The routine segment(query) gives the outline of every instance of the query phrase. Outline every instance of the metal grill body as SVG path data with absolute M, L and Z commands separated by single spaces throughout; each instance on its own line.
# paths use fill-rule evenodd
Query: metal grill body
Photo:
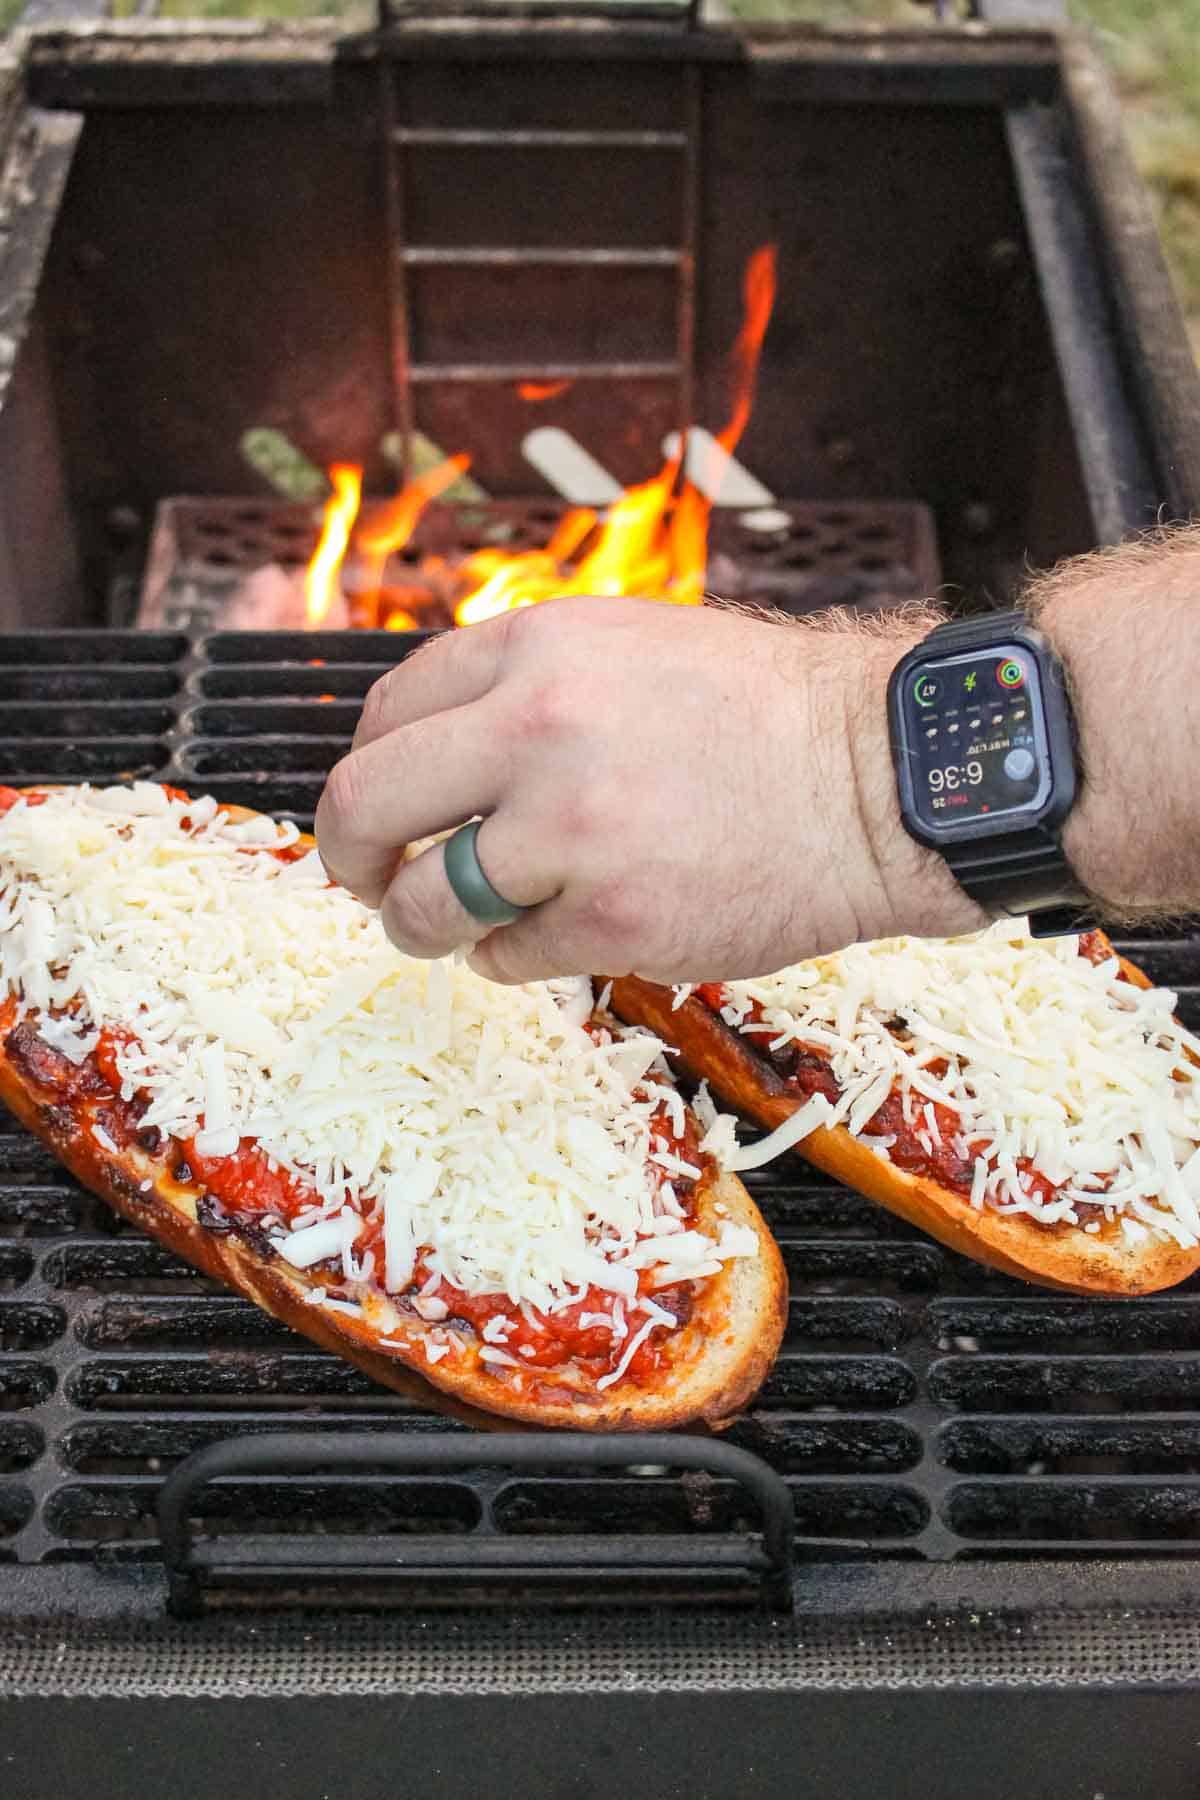
M 315 465 L 352 457 L 378 494 L 395 478 L 389 433 L 470 451 L 483 490 L 519 507 L 531 484 L 520 443 L 532 423 L 560 425 L 625 483 L 646 479 L 679 421 L 723 419 L 741 273 L 757 245 L 778 240 L 782 284 L 742 457 L 769 490 L 840 510 L 887 497 L 932 508 L 944 578 L 967 599 L 1007 595 L 1024 570 L 1200 505 L 1195 375 L 1100 70 L 1081 44 L 1043 32 L 681 31 L 622 10 L 610 17 L 469 21 L 446 9 L 352 40 L 332 29 L 138 24 L 44 32 L 16 45 L 5 72 L 0 265 L 10 356 L 0 370 L 0 618 L 6 627 L 101 622 L 116 590 L 133 617 L 155 518 L 172 495 L 265 497 L 268 483 L 243 451 L 250 428 L 279 431 Z M 1108 1690 L 1195 1685 L 1200 1293 L 1108 1305 L 1041 1294 L 970 1266 L 795 1162 L 753 1182 L 787 1255 L 793 1297 L 783 1357 L 731 1439 L 786 1482 L 795 1511 L 793 1617 L 762 1613 L 738 1560 L 762 1524 L 748 1494 L 699 1470 L 502 1467 L 481 1450 L 477 1469 L 241 1477 L 196 1495 L 203 1540 L 234 1563 L 275 1540 L 293 1550 L 286 1582 L 210 1582 L 204 1618 L 171 1618 L 156 1536 L 158 1490 L 182 1458 L 233 1435 L 369 1433 L 388 1443 L 431 1441 L 446 1425 L 367 1383 L 127 1230 L 16 1130 L 0 1128 L 0 1692 L 37 1696 L 0 1725 L 4 1800 L 52 1791 L 68 1752 L 91 1792 L 227 1792 L 230 1733 L 182 1700 L 157 1744 L 133 1695 L 238 1697 L 237 1765 L 246 1791 L 361 1791 L 367 1769 L 424 1792 L 457 1756 L 470 1792 L 580 1795 L 639 1785 L 659 1793 L 797 1792 L 841 1732 L 837 1793 L 909 1800 L 945 1771 L 955 1794 L 1141 1794 L 1149 1761 L 1159 1800 L 1190 1793 L 1161 1737 L 1131 1730 Z M 203 636 L 186 606 L 188 630 L 0 639 L 0 780 L 159 778 L 307 820 L 373 676 L 407 647 L 398 637 Z M 1125 947 L 1196 1017 L 1200 941 L 1179 935 Z M 1054 1715 L 1027 1699 L 1006 1734 L 975 1711 L 918 1709 L 951 1688 L 1018 1689 L 1056 1687 Z M 421 1541 L 477 1580 L 382 1587 L 379 1556 Z M 570 1542 L 618 1541 L 641 1545 L 582 1583 Z M 667 1543 L 696 1552 L 653 1604 L 642 1570 Z M 307 1546 L 341 1566 L 316 1595 L 299 1573 Z M 499 1581 L 495 1559 L 523 1545 L 539 1579 Z M 517 390 L 529 379 L 570 387 L 532 414 Z M 290 1741 L 269 1770 L 255 1753 L 284 1720 Z M 62 1694 L 114 1697 L 108 1714 L 55 1705 Z M 355 1702 L 396 1693 L 432 1697 L 409 1712 Z M 29 1728 L 36 1784 L 9 1773 Z M 887 1692 L 907 1691 L 899 1751 Z M 1061 1689 L 1104 1689 L 1090 1712 Z M 657 1747 L 650 1780 L 628 1745 Z

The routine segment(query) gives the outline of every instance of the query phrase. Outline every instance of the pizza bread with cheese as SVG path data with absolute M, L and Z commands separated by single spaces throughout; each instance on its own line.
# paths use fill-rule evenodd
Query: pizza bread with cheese
M 632 977 L 613 983 L 612 1006 L 619 1016 L 660 1034 L 692 1077 L 704 1079 L 723 1102 L 772 1133 L 735 1160 L 741 1171 L 793 1146 L 819 1167 L 966 1255 L 1034 1283 L 1079 1293 L 1138 1294 L 1172 1286 L 1200 1268 L 1200 1044 L 1174 1017 L 1175 998 L 1118 955 L 1102 932 L 1038 941 L 1016 920 L 952 941 L 896 939 L 858 946 L 757 979 L 667 989 Z M 704 1142 L 719 1149 L 715 1129 Z
M 0 1097 L 85 1185 L 170 1248 L 384 1384 L 475 1421 L 499 1417 L 545 1426 L 619 1430 L 724 1423 L 754 1395 L 778 1351 L 786 1309 L 786 1281 L 778 1251 L 743 1186 L 698 1148 L 699 1133 L 652 1036 L 597 1013 L 587 980 L 501 988 L 455 962 L 421 963 L 394 951 L 375 914 L 328 880 L 310 839 L 265 817 L 146 783 L 107 789 L 0 790 Z

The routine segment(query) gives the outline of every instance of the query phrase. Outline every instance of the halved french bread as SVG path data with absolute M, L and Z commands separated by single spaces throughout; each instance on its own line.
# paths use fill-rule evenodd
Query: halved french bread
M 392 1291 L 379 1279 L 348 1284 L 333 1266 L 296 1267 L 279 1250 L 278 1222 L 260 1227 L 245 1215 L 215 1207 L 205 1182 L 188 1164 L 181 1142 L 151 1131 L 142 1143 L 127 1117 L 129 1105 L 104 1078 L 93 1055 L 67 1068 L 60 1048 L 43 1035 L 45 1015 L 12 990 L 0 997 L 0 1098 L 79 1180 L 133 1224 L 321 1346 L 344 1357 L 375 1379 L 416 1401 L 484 1426 L 505 1418 L 539 1426 L 618 1431 L 724 1424 L 755 1394 L 777 1353 L 786 1313 L 786 1278 L 777 1248 L 742 1184 L 704 1157 L 690 1190 L 686 1229 L 719 1238 L 727 1226 L 748 1229 L 757 1239 L 756 1253 L 736 1255 L 715 1271 L 671 1287 L 687 1298 L 672 1329 L 655 1328 L 653 1367 L 599 1379 L 595 1356 L 570 1356 L 550 1366 L 524 1366 L 483 1338 L 478 1321 L 447 1310 L 433 1323 L 418 1310 L 416 1289 Z M 4 853 L 4 818 L 0 816 L 0 891 L 16 879 Z M 223 807 L 231 823 L 256 817 L 244 808 Z M 512 1302 L 497 1294 L 497 1307 L 512 1314 Z
M 1137 1295 L 1173 1286 L 1200 1269 L 1200 1244 L 1185 1245 L 1138 1225 L 1128 1234 L 1098 1206 L 1092 1232 L 1065 1221 L 1049 1225 L 1018 1211 L 999 1211 L 936 1179 L 901 1168 L 841 1123 L 814 1129 L 794 1146 L 806 1160 L 968 1257 L 1038 1285 L 1084 1294 Z M 652 1031 L 673 1049 L 671 1061 L 695 1080 L 704 1080 L 724 1105 L 770 1131 L 792 1118 L 809 1097 L 776 1068 L 755 1039 L 731 1027 L 719 1013 L 693 993 L 679 1002 L 673 990 L 632 976 L 613 982 L 610 1005 L 619 1017 Z M 1121 958 L 1121 979 L 1145 991 L 1153 985 L 1137 966 Z M 1116 954 L 1101 933 L 1093 933 L 1093 960 Z

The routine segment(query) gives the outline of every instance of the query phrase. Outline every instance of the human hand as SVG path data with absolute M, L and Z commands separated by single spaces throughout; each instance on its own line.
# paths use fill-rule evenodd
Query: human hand
M 471 965 L 494 980 L 514 982 L 582 972 L 639 973 L 659 981 L 738 978 L 893 931 L 940 933 L 971 929 L 984 921 L 941 861 L 908 838 L 900 824 L 887 739 L 885 692 L 889 669 L 928 625 L 880 635 L 635 600 L 586 598 L 551 602 L 439 637 L 381 679 L 368 695 L 351 753 L 333 769 L 316 814 L 317 841 L 330 875 L 380 911 L 389 938 L 409 954 L 432 957 L 471 945 Z M 403 862 L 404 846 L 481 814 L 479 860 L 496 890 L 531 912 L 490 932 L 464 910 L 447 882 L 440 845 Z

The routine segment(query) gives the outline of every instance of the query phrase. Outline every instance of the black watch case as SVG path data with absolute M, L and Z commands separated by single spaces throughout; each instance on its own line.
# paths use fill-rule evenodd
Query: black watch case
M 1031 849 L 1046 847 L 1068 816 L 1076 795 L 1076 765 L 1072 719 L 1061 665 L 1044 637 L 1017 614 L 968 621 L 939 629 L 903 657 L 890 676 L 887 699 L 890 736 L 903 822 L 909 833 L 921 843 L 953 858 L 954 849 L 989 839 L 1028 839 Z

